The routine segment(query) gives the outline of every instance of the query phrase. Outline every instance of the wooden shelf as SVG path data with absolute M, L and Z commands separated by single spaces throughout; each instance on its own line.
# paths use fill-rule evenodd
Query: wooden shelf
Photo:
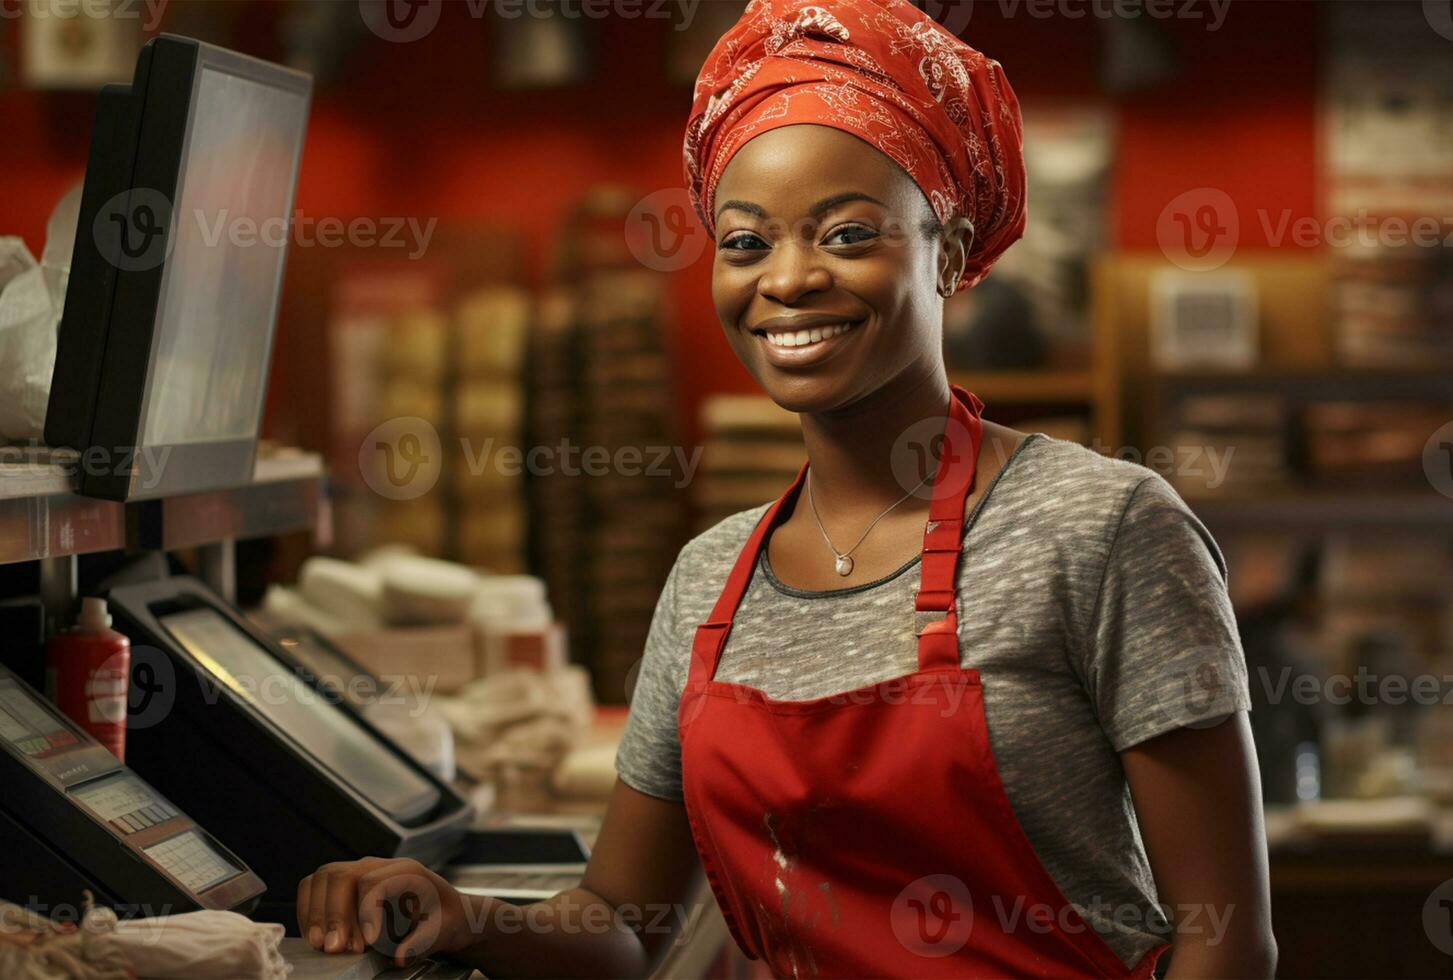
M 18 450 L 0 455 L 0 564 L 40 560 L 137 547 L 170 549 L 312 529 L 327 517 L 324 502 L 325 467 L 318 454 L 287 451 L 258 457 L 253 483 L 230 489 L 125 504 L 78 495 L 75 454 L 60 450 Z
M 1092 372 L 1069 370 L 1026 370 L 1022 371 L 950 371 L 951 380 L 977 394 L 988 404 L 1049 404 L 1090 405 L 1095 395 Z
M 1155 379 L 1162 393 L 1180 395 L 1206 393 L 1263 393 L 1281 395 L 1292 399 L 1340 401 L 1372 398 L 1394 400 L 1453 398 L 1453 370 L 1432 368 L 1399 370 L 1365 369 L 1308 370 L 1259 368 L 1248 371 L 1185 370 L 1158 372 Z
M 1453 535 L 1453 499 L 1434 492 L 1289 492 L 1255 497 L 1186 497 L 1186 502 L 1200 519 L 1213 530 L 1222 529 L 1279 530 L 1295 532 L 1321 532 L 1353 527 L 1364 529 L 1391 529 L 1406 528 L 1426 531 L 1441 525 Z
M 1271 381 L 1290 379 L 1336 378 L 1358 380 L 1386 378 L 1406 378 L 1447 377 L 1453 370 L 1453 366 L 1440 364 L 1377 367 L 1369 366 L 1341 366 L 1310 369 L 1272 365 L 1259 365 L 1248 368 L 1160 368 L 1155 372 L 1161 379 L 1217 380 L 1238 379 Z

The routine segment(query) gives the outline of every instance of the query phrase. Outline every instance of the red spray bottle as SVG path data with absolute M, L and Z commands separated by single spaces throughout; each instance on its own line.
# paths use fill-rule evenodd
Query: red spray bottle
M 124 761 L 130 658 L 130 642 L 126 636 L 109 628 L 112 622 L 104 598 L 84 597 L 76 627 L 53 635 L 47 645 L 47 670 L 55 704 L 81 728 L 88 732 L 119 759 Z

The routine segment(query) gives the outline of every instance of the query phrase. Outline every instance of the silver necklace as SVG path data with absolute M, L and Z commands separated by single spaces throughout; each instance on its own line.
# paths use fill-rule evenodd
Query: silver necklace
M 835 570 L 838 575 L 845 577 L 851 574 L 855 565 L 851 556 L 863 542 L 874 527 L 889 513 L 908 499 L 932 478 L 933 474 L 925 478 L 873 519 L 854 545 L 845 552 L 839 552 L 833 544 L 820 518 L 813 497 L 810 467 L 806 479 L 810 508 L 823 539 L 835 557 Z

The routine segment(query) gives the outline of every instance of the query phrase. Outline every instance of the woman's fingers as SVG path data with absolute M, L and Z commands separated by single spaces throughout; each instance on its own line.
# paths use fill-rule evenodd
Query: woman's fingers
M 330 887 L 330 877 L 335 865 L 325 865 L 313 873 L 308 891 L 305 920 L 301 925 L 303 936 L 314 949 L 324 950 L 327 894 Z
M 387 931 L 392 931 L 391 909 L 394 892 L 389 885 L 395 870 L 388 864 L 368 872 L 359 882 L 359 905 L 357 909 L 359 924 L 363 929 L 363 940 L 376 949 Z
M 298 883 L 298 921 L 301 932 L 313 948 L 331 953 L 360 952 L 372 947 L 391 957 L 412 958 L 435 949 L 446 926 L 443 913 L 446 883 L 414 860 L 369 858 L 325 865 Z
M 309 912 L 310 893 L 313 882 L 313 875 L 308 875 L 301 879 L 298 886 L 298 892 L 296 902 L 296 912 L 300 935 L 307 939 L 310 931 Z
M 328 952 L 362 951 L 366 948 L 357 919 L 357 881 L 362 875 L 383 862 L 378 859 L 369 858 L 356 861 L 330 863 L 319 868 L 298 883 L 297 916 L 301 934 L 313 948 Z
M 364 862 L 356 862 L 341 866 L 329 874 L 323 917 L 324 939 L 323 950 L 331 953 L 346 952 L 352 947 L 357 924 L 357 880 L 362 872 L 359 866 Z

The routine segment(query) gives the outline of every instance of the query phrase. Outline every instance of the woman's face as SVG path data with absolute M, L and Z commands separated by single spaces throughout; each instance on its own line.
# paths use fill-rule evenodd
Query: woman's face
M 851 405 L 909 371 L 941 372 L 942 300 L 937 291 L 940 281 L 956 281 L 952 268 L 962 268 L 962 229 L 955 228 L 945 237 L 926 233 L 934 218 L 928 202 L 914 182 L 882 153 L 852 135 L 827 127 L 805 124 L 777 128 L 753 139 L 734 155 L 718 184 L 715 199 L 717 227 L 712 296 L 727 337 L 740 359 L 773 401 L 794 412 L 824 412 Z

